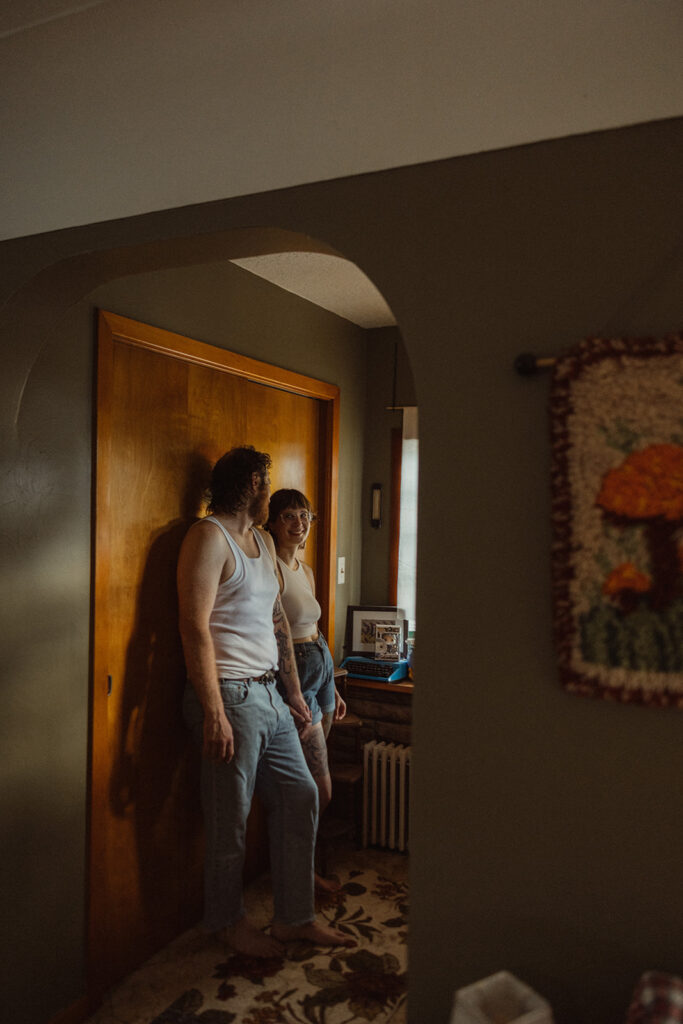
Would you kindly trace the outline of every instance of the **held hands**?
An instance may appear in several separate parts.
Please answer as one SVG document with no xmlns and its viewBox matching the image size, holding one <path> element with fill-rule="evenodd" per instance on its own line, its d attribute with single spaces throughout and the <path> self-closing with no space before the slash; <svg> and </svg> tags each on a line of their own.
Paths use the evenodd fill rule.
<svg viewBox="0 0 683 1024">
<path fill-rule="evenodd" d="M 310 709 L 306 703 L 301 692 L 288 699 L 288 704 L 291 712 L 294 718 L 297 728 L 307 725 L 312 721 L 312 715 Z"/>
<path fill-rule="evenodd" d="M 224 712 L 214 717 L 206 716 L 204 720 L 203 743 L 203 755 L 209 760 L 216 762 L 230 762 L 234 755 L 234 738 L 232 728 Z"/>
</svg>

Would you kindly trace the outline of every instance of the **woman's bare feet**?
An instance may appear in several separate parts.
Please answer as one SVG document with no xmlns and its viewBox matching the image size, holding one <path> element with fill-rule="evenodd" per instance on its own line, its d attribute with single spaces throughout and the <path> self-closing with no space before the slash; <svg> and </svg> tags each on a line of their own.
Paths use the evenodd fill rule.
<svg viewBox="0 0 683 1024">
<path fill-rule="evenodd" d="M 340 946 L 351 947 L 356 945 L 356 940 L 336 929 L 313 922 L 295 927 L 278 922 L 274 922 L 271 929 L 273 936 L 282 942 L 298 941 L 303 940 L 322 946 Z"/>
<path fill-rule="evenodd" d="M 254 926 L 245 916 L 233 925 L 224 929 L 218 933 L 219 940 L 225 942 L 236 952 L 255 957 L 266 958 L 282 956 L 284 952 L 282 944 L 274 938 Z"/>
<path fill-rule="evenodd" d="M 325 895 L 338 892 L 341 888 L 341 883 L 334 879 L 327 879 L 316 873 L 314 879 L 315 892 L 321 894 L 325 894 Z"/>
</svg>

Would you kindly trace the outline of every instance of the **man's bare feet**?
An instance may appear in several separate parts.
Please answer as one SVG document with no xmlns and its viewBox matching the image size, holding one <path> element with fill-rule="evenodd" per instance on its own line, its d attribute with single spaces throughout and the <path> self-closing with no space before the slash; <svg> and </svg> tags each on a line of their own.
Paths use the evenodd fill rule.
<svg viewBox="0 0 683 1024">
<path fill-rule="evenodd" d="M 271 929 L 273 936 L 282 942 L 299 941 L 304 940 L 320 946 L 340 946 L 351 947 L 356 945 L 355 939 L 336 929 L 314 922 L 298 926 L 291 926 L 278 922 L 274 922 Z"/>
<path fill-rule="evenodd" d="M 329 894 L 338 892 L 341 888 L 341 883 L 334 879 L 327 879 L 316 873 L 314 879 L 315 892 L 321 894 Z"/>
<path fill-rule="evenodd" d="M 219 940 L 226 943 L 236 952 L 255 957 L 266 958 L 282 956 L 284 952 L 283 944 L 254 926 L 245 916 L 233 925 L 224 929 L 218 933 Z"/>
</svg>

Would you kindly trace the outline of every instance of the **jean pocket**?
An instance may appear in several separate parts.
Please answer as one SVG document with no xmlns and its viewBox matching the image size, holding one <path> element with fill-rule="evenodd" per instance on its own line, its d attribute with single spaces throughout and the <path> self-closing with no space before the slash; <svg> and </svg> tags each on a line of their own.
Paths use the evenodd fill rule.
<svg viewBox="0 0 683 1024">
<path fill-rule="evenodd" d="M 225 680 L 220 680 L 219 683 L 222 700 L 225 708 L 233 708 L 242 704 L 246 701 L 248 694 L 248 688 L 247 684 L 241 681 Z"/>
</svg>

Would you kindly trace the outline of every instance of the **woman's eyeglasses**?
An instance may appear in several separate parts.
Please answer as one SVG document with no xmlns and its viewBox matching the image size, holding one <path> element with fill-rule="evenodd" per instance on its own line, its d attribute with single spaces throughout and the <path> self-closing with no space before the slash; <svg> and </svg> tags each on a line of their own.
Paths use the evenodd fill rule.
<svg viewBox="0 0 683 1024">
<path fill-rule="evenodd" d="M 280 513 L 280 518 L 285 525 L 291 525 L 297 521 L 301 521 L 304 525 L 311 524 L 316 521 L 317 516 L 314 513 L 304 510 L 297 512 L 291 511 Z"/>
</svg>

